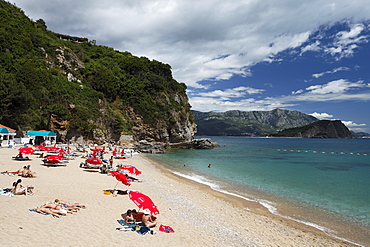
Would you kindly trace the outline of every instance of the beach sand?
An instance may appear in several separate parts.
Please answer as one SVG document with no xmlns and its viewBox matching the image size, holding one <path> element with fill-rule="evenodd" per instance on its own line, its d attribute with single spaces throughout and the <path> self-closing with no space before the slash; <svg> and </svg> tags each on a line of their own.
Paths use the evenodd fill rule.
<svg viewBox="0 0 370 247">
<path fill-rule="evenodd" d="M 153 229 L 158 233 L 154 235 L 141 235 L 133 231 L 117 231 L 116 228 L 121 226 L 116 222 L 127 209 L 138 209 L 134 203 L 125 195 L 112 196 L 103 194 L 103 189 L 113 189 L 118 182 L 114 177 L 98 173 L 86 172 L 79 168 L 79 163 L 84 160 L 79 157 L 71 161 L 64 167 L 47 167 L 42 165 L 41 159 L 33 155 L 28 155 L 33 161 L 15 161 L 10 158 L 17 154 L 17 149 L 0 148 L 0 171 L 11 170 L 16 170 L 25 165 L 30 164 L 32 170 L 38 174 L 36 178 L 22 178 L 22 184 L 35 186 L 34 195 L 30 196 L 19 196 L 10 197 L 0 194 L 1 208 L 0 216 L 1 228 L 0 246 L 188 246 L 354 246 L 349 243 L 334 239 L 316 229 L 272 215 L 258 205 L 248 204 L 237 199 L 233 200 L 202 185 L 181 178 L 167 172 L 141 155 L 135 155 L 125 160 L 114 160 L 114 165 L 125 164 L 136 166 L 143 173 L 138 176 L 143 182 L 134 182 L 129 187 L 119 183 L 116 189 L 125 190 L 136 190 L 148 195 L 159 208 L 158 225 Z M 55 218 L 49 215 L 42 215 L 28 210 L 44 203 L 54 201 L 56 198 L 72 202 L 79 202 L 87 207 L 72 215 Z M 0 187 L 10 187 L 19 177 L 17 176 L 0 175 Z M 172 227 L 176 233 L 162 233 L 157 229 L 161 224 Z"/>
</svg>

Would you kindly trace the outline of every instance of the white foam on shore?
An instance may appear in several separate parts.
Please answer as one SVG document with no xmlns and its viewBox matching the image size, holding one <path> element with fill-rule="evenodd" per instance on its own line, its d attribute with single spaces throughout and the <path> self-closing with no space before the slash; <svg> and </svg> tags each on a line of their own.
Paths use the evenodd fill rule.
<svg viewBox="0 0 370 247">
<path fill-rule="evenodd" d="M 315 228 L 325 233 L 330 236 L 335 238 L 361 247 L 366 247 L 362 245 L 357 243 L 356 243 L 344 238 L 342 238 L 336 235 L 335 236 L 336 232 L 330 229 L 311 222 L 304 221 L 296 219 L 292 217 L 280 214 L 275 206 L 276 204 L 270 201 L 258 199 L 254 199 L 250 198 L 231 192 L 221 189 L 219 185 L 204 177 L 200 175 L 195 174 L 189 175 L 174 171 L 170 171 L 177 175 L 196 182 L 202 184 L 209 186 L 212 189 L 218 192 L 233 196 L 249 201 L 258 203 L 267 209 L 271 213 L 278 216 Z"/>
</svg>

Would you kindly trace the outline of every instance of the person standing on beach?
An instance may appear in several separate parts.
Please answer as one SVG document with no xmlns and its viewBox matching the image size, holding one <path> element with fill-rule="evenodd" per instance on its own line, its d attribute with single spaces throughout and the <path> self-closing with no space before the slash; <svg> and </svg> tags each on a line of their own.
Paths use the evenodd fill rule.
<svg viewBox="0 0 370 247">
<path fill-rule="evenodd" d="M 108 168 L 112 168 L 113 166 L 113 156 L 111 156 L 109 160 L 109 163 L 110 167 Z"/>
</svg>

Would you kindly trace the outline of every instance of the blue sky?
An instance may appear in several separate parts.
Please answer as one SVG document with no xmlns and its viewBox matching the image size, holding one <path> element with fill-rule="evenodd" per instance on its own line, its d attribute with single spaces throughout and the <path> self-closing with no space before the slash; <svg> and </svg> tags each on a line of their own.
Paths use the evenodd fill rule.
<svg viewBox="0 0 370 247">
<path fill-rule="evenodd" d="M 193 110 L 206 111 L 215 111 L 240 110 L 244 111 L 281 109 L 296 110 L 313 115 L 321 119 L 340 119 L 352 130 L 370 132 L 370 61 L 370 4 L 369 0 L 309 0 L 238 0 L 230 1 L 208 0 L 131 0 L 119 1 L 111 0 L 101 1 L 93 0 L 65 1 L 47 0 L 11 0 L 33 20 L 45 19 L 49 30 L 65 34 L 84 37 L 120 51 L 128 51 L 137 56 L 145 56 L 171 65 L 174 77 L 177 81 L 186 83 L 189 100 Z"/>
</svg>

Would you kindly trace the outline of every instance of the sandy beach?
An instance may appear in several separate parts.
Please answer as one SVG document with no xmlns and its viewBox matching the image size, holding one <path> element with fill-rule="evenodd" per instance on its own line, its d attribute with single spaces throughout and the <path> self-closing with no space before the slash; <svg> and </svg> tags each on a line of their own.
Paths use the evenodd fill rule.
<svg viewBox="0 0 370 247">
<path fill-rule="evenodd" d="M 116 228 L 121 226 L 116 222 L 127 209 L 139 209 L 126 195 L 111 196 L 103 194 L 103 189 L 113 189 L 118 181 L 114 177 L 103 174 L 83 171 L 79 166 L 83 159 L 79 157 L 71 161 L 64 167 L 47 167 L 42 165 L 41 159 L 34 155 L 28 155 L 33 161 L 15 161 L 10 158 L 18 154 L 17 148 L 0 148 L 0 171 L 10 170 L 14 171 L 25 165 L 31 164 L 31 169 L 37 173 L 37 178 L 22 178 L 22 184 L 35 186 L 34 195 L 30 196 L 19 195 L 12 197 L 0 195 L 2 209 L 0 213 L 1 231 L 0 246 L 7 246 L 356 246 L 349 243 L 334 239 L 314 228 L 271 215 L 259 206 L 231 199 L 204 186 L 181 178 L 167 172 L 141 155 L 134 155 L 124 160 L 114 159 L 114 165 L 125 164 L 136 166 L 143 173 L 138 176 L 143 182 L 133 182 L 129 187 L 119 183 L 116 189 L 125 190 L 137 190 L 149 196 L 159 209 L 158 224 L 154 229 L 157 233 L 153 235 L 141 235 L 133 231 L 117 231 Z M 29 211 L 30 209 L 55 200 L 56 198 L 71 202 L 76 202 L 86 205 L 87 209 L 82 209 L 76 213 L 58 218 Z M 2 188 L 11 186 L 18 176 L 0 175 L 0 184 Z M 173 227 L 175 233 L 165 233 L 158 230 L 160 224 Z M 105 157 L 110 157 L 110 152 Z"/>
</svg>

